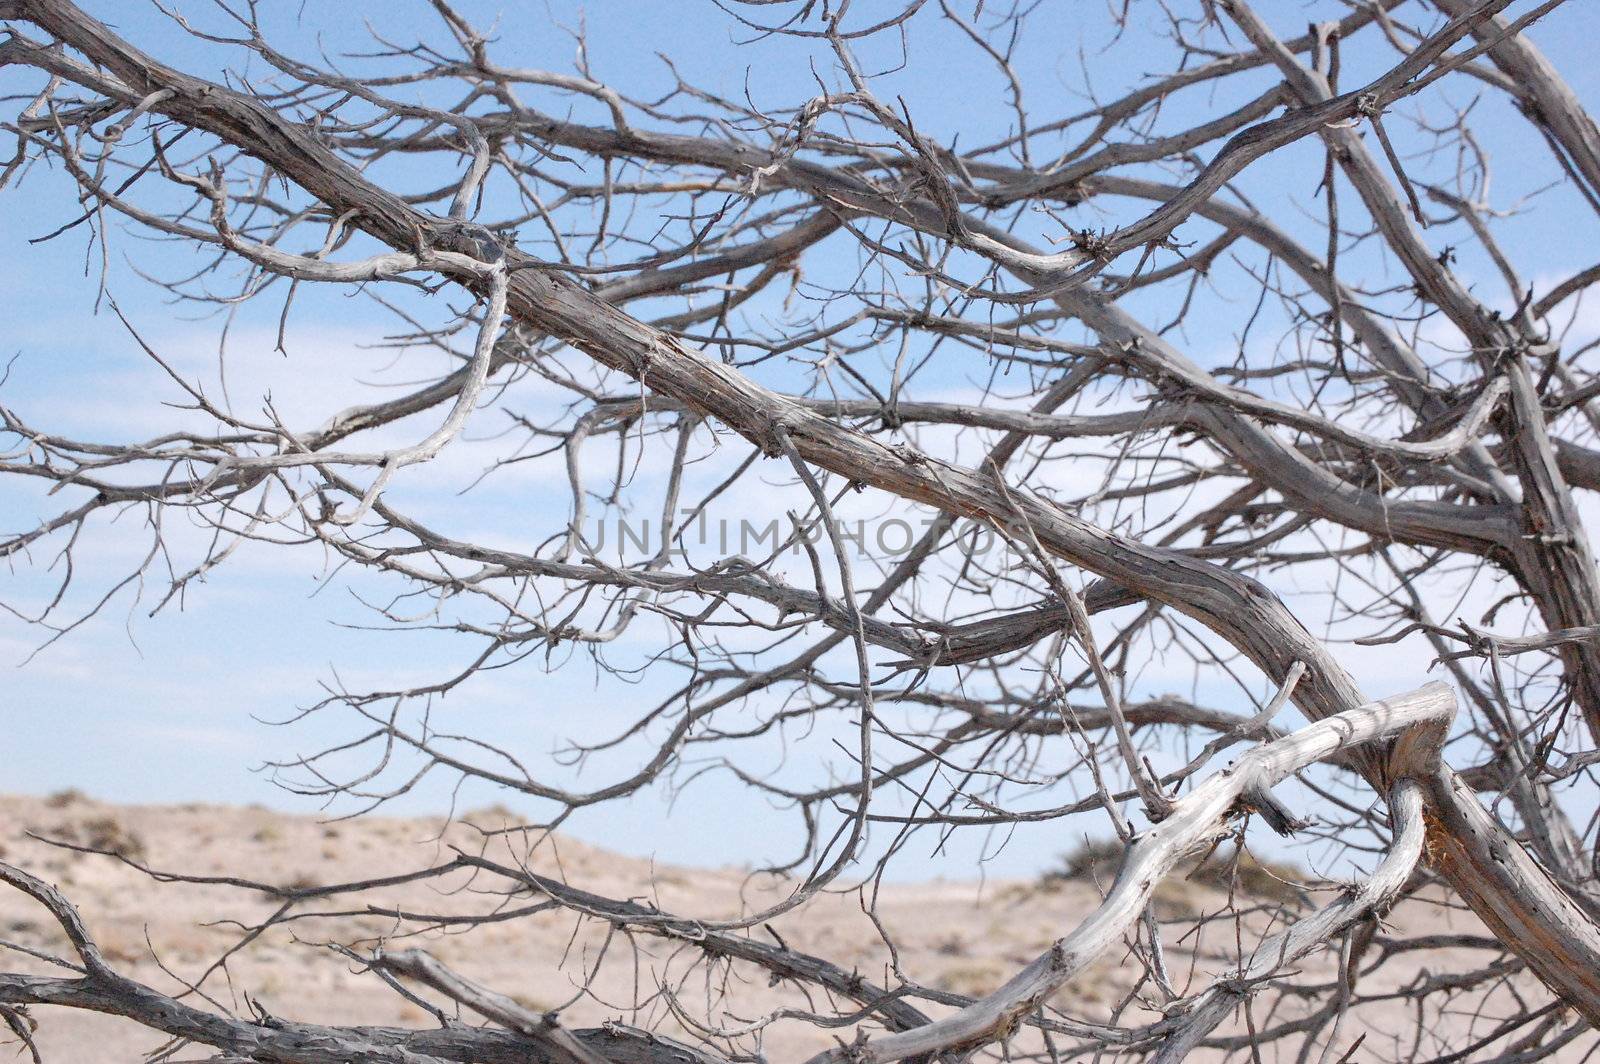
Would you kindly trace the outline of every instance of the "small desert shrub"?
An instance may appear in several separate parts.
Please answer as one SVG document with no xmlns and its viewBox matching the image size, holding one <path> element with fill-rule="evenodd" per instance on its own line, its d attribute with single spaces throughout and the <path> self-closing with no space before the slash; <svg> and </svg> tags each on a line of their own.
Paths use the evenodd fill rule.
<svg viewBox="0 0 1600 1064">
<path fill-rule="evenodd" d="M 81 825 L 81 836 L 88 847 L 133 860 L 141 860 L 145 855 L 145 847 L 142 839 L 128 828 L 115 816 L 108 815 L 84 820 Z"/>
<path fill-rule="evenodd" d="M 1046 872 L 1042 878 L 1047 882 L 1081 881 L 1109 883 L 1120 867 L 1124 850 L 1122 845 L 1115 839 L 1087 840 L 1064 856 L 1060 868 Z"/>
<path fill-rule="evenodd" d="M 1221 848 L 1183 861 L 1157 889 L 1158 899 L 1181 904 L 1191 900 L 1180 885 L 1186 882 L 1222 891 L 1234 890 L 1245 897 L 1289 903 L 1301 901 L 1304 895 L 1303 885 L 1315 884 L 1315 878 L 1298 865 L 1285 862 L 1262 861 L 1247 849 Z M 1045 873 L 1041 884 L 1047 886 L 1064 882 L 1091 882 L 1108 888 L 1120 867 L 1124 850 L 1122 844 L 1114 839 L 1088 840 L 1064 856 L 1060 868 Z"/>
<path fill-rule="evenodd" d="M 1187 878 L 1223 891 L 1234 889 L 1247 896 L 1289 903 L 1301 901 L 1305 897 L 1304 885 L 1315 885 L 1315 877 L 1299 866 L 1288 862 L 1263 861 L 1246 849 L 1241 852 L 1230 851 L 1214 853 L 1211 859 L 1189 871 Z"/>
<path fill-rule="evenodd" d="M 462 819 L 470 823 L 483 822 L 487 824 L 510 824 L 518 821 L 518 814 L 507 806 L 498 802 L 482 808 L 466 812 Z"/>
<path fill-rule="evenodd" d="M 71 805 L 81 803 L 87 800 L 86 795 L 81 791 L 75 788 L 68 788 L 51 794 L 47 796 L 44 803 L 48 808 L 57 809 L 65 808 Z"/>
<path fill-rule="evenodd" d="M 278 883 L 276 890 L 265 890 L 259 893 L 263 899 L 273 903 L 282 899 L 279 891 L 303 891 L 313 889 L 321 885 L 320 881 L 307 873 L 300 873 L 291 877 L 285 882 Z"/>
</svg>

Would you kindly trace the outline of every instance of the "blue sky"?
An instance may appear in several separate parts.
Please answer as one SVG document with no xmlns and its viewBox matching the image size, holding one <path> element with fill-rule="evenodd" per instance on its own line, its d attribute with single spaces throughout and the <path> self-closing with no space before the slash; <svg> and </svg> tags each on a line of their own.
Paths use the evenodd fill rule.
<svg viewBox="0 0 1600 1064">
<path fill-rule="evenodd" d="M 95 620 L 36 655 L 40 632 L 0 615 L 6 790 L 38 794 L 72 786 L 113 801 L 252 801 L 298 812 L 316 810 L 251 768 L 316 748 L 350 732 L 348 720 L 321 718 L 276 728 L 336 674 L 352 685 L 438 677 L 461 665 L 471 649 L 439 635 L 374 633 L 362 601 L 385 593 L 379 581 L 331 569 L 319 552 L 248 546 L 179 602 L 147 617 L 159 594 L 121 592 Z M 98 299 L 99 247 L 88 245 L 86 226 L 47 244 L 27 242 L 73 216 L 73 197 L 55 175 L 36 175 L 0 196 L 0 291 L 5 292 L 6 356 L 18 355 L 0 399 L 38 426 L 106 438 L 136 438 L 173 416 L 158 404 L 179 398 Z M 825 49 L 790 40 L 757 41 L 708 1 L 608 3 L 507 6 L 494 55 L 503 64 L 570 70 L 574 40 L 554 24 L 586 25 L 594 75 L 639 98 L 660 95 L 673 83 L 657 52 L 669 54 L 699 86 L 766 106 L 797 104 L 838 79 Z M 344 402 L 328 377 L 397 386 L 443 365 L 362 348 L 392 321 L 338 292 L 308 292 L 298 297 L 287 357 L 270 350 L 279 305 L 270 301 L 241 315 L 229 343 L 230 388 L 237 402 L 257 403 L 270 380 L 275 403 L 313 419 Z M 667 804 L 659 790 L 576 817 L 570 830 L 601 845 L 675 861 L 783 857 L 778 821 L 735 788 L 712 779 Z M 467 693 L 469 716 L 534 760 L 548 756 L 559 735 L 608 735 L 669 682 L 621 683 L 576 656 L 560 668 L 523 667 L 493 675 Z M 1112 45 L 1102 3 L 1064 0 L 1041 10 L 1017 58 L 1036 123 L 1083 108 L 1083 62 L 1106 96 L 1135 86 L 1139 73 L 1162 70 L 1160 44 L 1134 30 Z M 876 83 L 880 97 L 902 96 L 919 127 L 943 141 L 975 146 L 1010 133 L 1005 86 L 951 28 L 930 16 L 911 23 L 906 66 Z M 543 534 L 559 525 L 568 506 L 564 486 L 544 465 L 501 476 L 463 502 L 452 493 L 462 469 L 493 446 L 483 441 L 395 487 L 422 512 L 512 537 L 520 526 Z M 109 290 L 145 337 L 182 366 L 204 374 L 216 359 L 218 322 L 193 320 L 196 308 L 171 305 L 129 267 L 176 273 L 188 253 L 123 235 L 113 246 Z M 273 40 L 305 58 L 364 46 L 366 22 L 395 42 L 445 38 L 422 0 L 324 5 L 282 5 Z M 1558 204 L 1507 223 L 1507 245 L 1551 279 L 1587 264 L 1591 241 L 1572 241 Z M 1595 8 L 1575 1 L 1531 34 L 1588 100 L 1600 99 L 1600 69 L 1591 60 Z M 196 73 L 215 74 L 217 55 L 141 4 L 86 4 L 158 56 Z M 132 513 L 119 525 L 98 527 L 80 552 L 80 605 L 104 592 L 148 546 L 149 533 Z M 1518 157 L 1501 101 L 1485 101 L 1474 119 L 1487 148 L 1505 148 L 1492 199 L 1505 207 L 1557 176 L 1548 156 Z M 1264 207 L 1307 197 L 1321 172 L 1321 149 L 1305 142 L 1249 171 L 1243 184 Z M 1190 323 L 1182 339 L 1202 362 L 1230 356 L 1245 307 L 1221 305 Z M 1055 828 L 1021 835 L 990 868 L 1017 874 L 1046 867 L 1071 843 Z M 1165 117 L 1173 127 L 1242 102 L 1274 79 L 1264 71 L 1215 97 L 1180 98 Z M 38 602 L 52 580 L 49 546 L 13 569 L 8 603 Z M 50 506 L 33 487 L 0 482 L 1 525 L 15 527 Z M 1284 36 L 1301 32 L 1308 17 L 1328 17 L 1329 5 L 1261 3 Z M 941 860 L 907 860 L 907 874 L 970 874 L 976 838 Z M 443 779 L 390 806 L 394 812 L 439 812 L 453 797 Z M 861 48 L 863 65 L 882 71 L 899 66 L 899 42 L 891 36 Z M 1392 660 L 1373 654 L 1373 694 L 1408 686 Z M 591 103 L 552 96 L 534 102 L 553 113 L 600 121 Z M 957 366 L 935 382 L 955 392 L 983 381 L 986 368 Z M 1143 212 L 1149 205 L 1110 205 L 1087 222 L 1098 227 Z M 487 28 L 502 4 L 464 2 L 461 8 Z M 854 260 L 837 241 L 820 250 L 822 268 Z M 824 728 L 798 756 L 824 757 L 834 732 Z M 1152 295 L 1130 305 L 1153 320 L 1171 312 Z M 477 786 L 459 797 L 469 807 L 507 798 Z M 4 92 L 35 86 L 36 78 L 0 71 Z M 487 414 L 473 423 L 480 441 L 500 427 Z M 1150 695 L 1183 682 L 1157 670 Z M 1362 58 L 1348 55 L 1346 85 L 1362 76 Z M 787 384 L 781 365 L 759 370 L 769 384 Z M 601 760 L 583 777 L 593 784 L 614 767 Z M 1492 272 L 1469 261 L 1465 272 L 1494 285 Z"/>
</svg>

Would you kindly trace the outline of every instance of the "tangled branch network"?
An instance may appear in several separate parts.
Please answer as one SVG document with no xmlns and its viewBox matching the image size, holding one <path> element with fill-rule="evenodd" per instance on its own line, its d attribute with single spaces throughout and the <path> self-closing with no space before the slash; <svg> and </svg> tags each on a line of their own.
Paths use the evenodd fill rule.
<svg viewBox="0 0 1600 1064">
<path fill-rule="evenodd" d="M 1320 0 L 1311 4 L 724 0 L 633 13 L 709 42 L 603 81 L 609 41 L 532 10 L 420 1 L 358 28 L 348 14 L 224 0 L 90 12 L 65 0 L 0 0 L 4 209 L 87 253 L 88 276 L 61 291 L 97 312 L 152 369 L 139 438 L 80 429 L 57 407 L 0 392 L 0 555 L 32 578 L 0 602 L 44 647 L 89 633 L 120 600 L 159 614 L 244 553 L 318 567 L 357 591 L 359 623 L 450 647 L 456 668 L 367 686 L 336 672 L 289 723 L 330 741 L 271 764 L 276 782 L 353 817 L 429 787 L 512 799 L 516 820 L 411 871 L 347 882 L 290 885 L 128 861 L 164 882 L 227 886 L 274 905 L 178 990 L 136 979 L 38 869 L 0 869 L 58 928 L 50 950 L 1 940 L 0 1019 L 41 1060 L 41 1026 L 102 1012 L 169 1038 L 151 1059 L 599 1064 L 1029 1060 L 1582 1060 L 1600 1023 L 1600 584 L 1589 529 L 1600 516 L 1600 331 L 1585 301 L 1600 278 L 1600 132 L 1585 106 L 1593 80 L 1539 49 L 1600 31 L 1595 9 L 1576 0 Z M 899 933 L 879 914 L 918 852 L 965 845 L 1057 854 L 1088 834 L 1112 840 L 1116 870 L 1072 926 L 1037 926 L 1044 948 L 972 994 L 936 985 L 901 960 Z M 702 788 L 774 841 L 743 905 L 685 912 L 546 869 L 559 829 Z M 274 929 L 305 927 L 409 883 L 434 887 L 436 910 L 380 906 L 382 933 L 299 948 L 420 1008 L 417 1027 L 335 1026 L 229 1005 L 229 962 Z M 559 919 L 600 934 L 547 993 L 491 984 L 429 943 Z M 1285 898 L 1230 891 L 1218 909 L 1164 910 L 1156 893 L 1200 859 L 1238 866 L 1262 842 L 1314 867 Z M 782 932 L 837 894 L 859 901 L 886 960 L 791 944 Z M 479 711 L 494 683 L 508 683 L 555 752 Z M 1108 964 L 1134 974 L 1119 1000 L 1088 1000 L 1074 988 Z M 1405 911 L 1449 911 L 1460 931 L 1408 932 Z M 49 373 L 80 395 L 104 385 L 65 357 Z M 393 358 L 401 387 L 365 375 L 371 352 Z M 555 43 L 576 56 L 569 73 L 540 68 Z M 599 990 L 617 969 L 631 973 L 626 1001 Z M 173 350 L 201 330 L 215 359 Z"/>
</svg>

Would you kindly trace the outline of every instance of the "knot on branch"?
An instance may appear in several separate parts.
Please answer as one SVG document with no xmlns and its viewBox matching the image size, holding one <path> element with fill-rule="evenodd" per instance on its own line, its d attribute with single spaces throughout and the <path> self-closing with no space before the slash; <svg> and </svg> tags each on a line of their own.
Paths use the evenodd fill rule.
<svg viewBox="0 0 1600 1064">
<path fill-rule="evenodd" d="M 1076 248 L 1102 263 L 1110 261 L 1111 255 L 1111 243 L 1104 233 L 1099 233 L 1087 228 L 1071 232 L 1071 241 Z"/>
<path fill-rule="evenodd" d="M 909 445 L 905 444 L 894 444 L 890 446 L 891 452 L 904 464 L 912 466 L 926 465 L 929 460 L 926 455 Z"/>
<path fill-rule="evenodd" d="M 441 225 L 435 236 L 434 247 L 438 250 L 455 251 L 491 265 L 502 263 L 505 259 L 504 245 L 501 237 L 487 227 L 471 222 L 454 221 Z"/>
</svg>

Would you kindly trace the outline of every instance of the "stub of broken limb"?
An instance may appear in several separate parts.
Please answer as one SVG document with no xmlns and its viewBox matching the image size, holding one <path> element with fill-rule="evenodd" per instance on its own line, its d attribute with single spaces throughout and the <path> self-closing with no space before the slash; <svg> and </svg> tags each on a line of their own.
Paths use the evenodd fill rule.
<svg viewBox="0 0 1600 1064">
<path fill-rule="evenodd" d="M 1242 809 L 1259 815 L 1273 831 L 1282 836 L 1288 836 L 1308 826 L 1310 822 L 1295 815 L 1265 787 L 1253 787 L 1245 792 L 1238 802 Z"/>
</svg>

